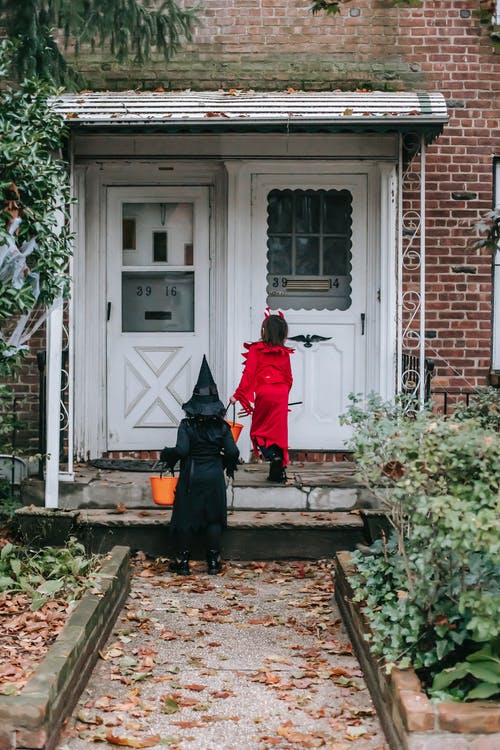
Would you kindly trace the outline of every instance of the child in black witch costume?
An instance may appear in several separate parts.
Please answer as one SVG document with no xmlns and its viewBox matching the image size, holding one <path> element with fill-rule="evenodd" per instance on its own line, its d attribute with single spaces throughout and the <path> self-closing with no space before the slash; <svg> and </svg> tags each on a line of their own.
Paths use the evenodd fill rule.
<svg viewBox="0 0 500 750">
<path fill-rule="evenodd" d="M 190 575 L 189 562 L 194 534 L 204 531 L 207 544 L 207 573 L 214 575 L 220 573 L 222 569 L 220 553 L 222 534 L 227 525 L 227 506 L 225 472 L 232 477 L 240 455 L 229 426 L 224 420 L 225 408 L 219 397 L 218 392 L 205 356 L 204 355 L 197 382 L 190 400 L 182 406 L 187 416 L 180 423 L 175 448 L 163 448 L 159 459 L 172 469 L 180 458 L 180 474 L 176 490 L 170 528 L 173 533 L 177 558 L 169 564 L 169 570 L 182 575 Z"/>
</svg>

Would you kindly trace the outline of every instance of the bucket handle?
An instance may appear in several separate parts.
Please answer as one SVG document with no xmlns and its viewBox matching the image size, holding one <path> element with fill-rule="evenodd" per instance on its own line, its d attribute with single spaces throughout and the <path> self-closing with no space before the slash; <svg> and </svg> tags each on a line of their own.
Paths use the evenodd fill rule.
<svg viewBox="0 0 500 750">
<path fill-rule="evenodd" d="M 166 464 L 158 459 L 153 466 L 152 469 L 154 471 L 159 468 L 160 478 L 164 477 L 163 476 L 165 472 L 166 474 Z M 168 471 L 170 471 L 170 474 L 173 478 L 174 474 L 174 469 L 172 468 Z"/>
<path fill-rule="evenodd" d="M 232 419 L 228 420 L 234 425 L 236 422 L 236 402 L 233 403 L 229 402 L 228 405 L 225 410 L 226 415 L 232 405 Z"/>
</svg>

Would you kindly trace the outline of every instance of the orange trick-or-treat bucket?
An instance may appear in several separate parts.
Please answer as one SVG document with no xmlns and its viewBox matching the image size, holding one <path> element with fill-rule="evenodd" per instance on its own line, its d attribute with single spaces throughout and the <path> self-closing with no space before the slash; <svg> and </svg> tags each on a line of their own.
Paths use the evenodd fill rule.
<svg viewBox="0 0 500 750">
<path fill-rule="evenodd" d="M 230 427 L 235 443 L 237 442 L 241 432 L 243 428 L 243 424 L 235 422 L 229 421 L 227 421 Z"/>
<path fill-rule="evenodd" d="M 174 502 L 175 491 L 178 480 L 178 476 L 163 476 L 159 477 L 155 476 L 151 476 L 150 478 L 153 500 L 155 504 L 163 506 L 172 506 Z"/>
</svg>

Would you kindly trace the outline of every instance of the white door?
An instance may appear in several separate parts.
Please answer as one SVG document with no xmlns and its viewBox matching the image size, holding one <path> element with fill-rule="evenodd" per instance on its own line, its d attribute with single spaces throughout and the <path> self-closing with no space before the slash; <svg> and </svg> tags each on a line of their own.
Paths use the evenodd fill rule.
<svg viewBox="0 0 500 750">
<path fill-rule="evenodd" d="M 112 187 L 108 189 L 107 212 L 107 287 L 108 291 L 107 378 L 108 450 L 159 449 L 174 442 L 177 426 L 184 415 L 181 406 L 191 395 L 203 356 L 209 353 L 209 220 L 208 188 L 198 187 Z"/>
<path fill-rule="evenodd" d="M 257 176 L 254 182 L 254 206 L 252 227 L 253 279 L 252 330 L 258 332 L 265 306 L 282 310 L 289 325 L 289 345 L 296 349 L 291 359 L 294 383 L 290 396 L 291 403 L 289 419 L 289 443 L 291 449 L 335 450 L 344 448 L 350 430 L 340 424 L 340 417 L 348 405 L 350 393 L 365 393 L 367 389 L 367 262 L 367 175 L 336 175 L 313 178 L 295 175 Z"/>
</svg>

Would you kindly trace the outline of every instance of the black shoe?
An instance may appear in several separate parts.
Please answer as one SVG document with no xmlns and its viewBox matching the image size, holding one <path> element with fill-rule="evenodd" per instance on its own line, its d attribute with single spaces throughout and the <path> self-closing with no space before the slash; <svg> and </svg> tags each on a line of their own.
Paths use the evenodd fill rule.
<svg viewBox="0 0 500 750">
<path fill-rule="evenodd" d="M 268 481 L 279 483 L 285 483 L 287 479 L 285 470 L 282 464 L 282 458 L 276 458 L 271 461 L 269 470 Z"/>
<path fill-rule="evenodd" d="M 208 550 L 207 555 L 207 573 L 210 575 L 216 575 L 222 572 L 222 563 L 220 554 L 218 550 Z"/>
<path fill-rule="evenodd" d="M 185 551 L 175 556 L 177 558 L 168 564 L 169 571 L 175 573 L 179 575 L 190 575 L 189 558 L 190 560 L 190 551 Z"/>
</svg>

